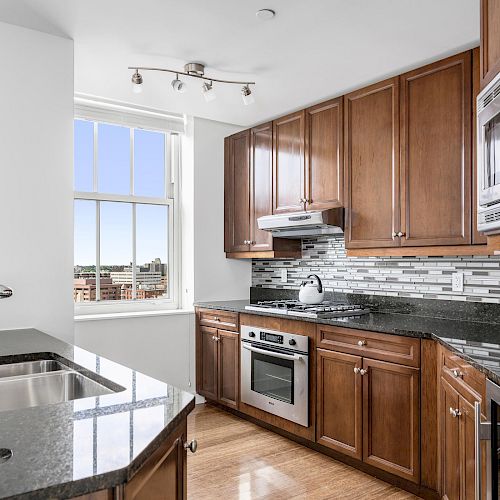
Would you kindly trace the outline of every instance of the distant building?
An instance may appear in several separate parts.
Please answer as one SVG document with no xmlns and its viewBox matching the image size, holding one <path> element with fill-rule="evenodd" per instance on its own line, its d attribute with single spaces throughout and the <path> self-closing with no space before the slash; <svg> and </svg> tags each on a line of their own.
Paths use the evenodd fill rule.
<svg viewBox="0 0 500 500">
<path fill-rule="evenodd" d="M 74 302 L 88 302 L 96 300 L 96 278 L 75 278 L 74 281 L 73 291 L 74 295 Z M 111 278 L 100 278 L 100 300 L 120 300 L 121 294 L 121 286 L 112 282 Z"/>
</svg>

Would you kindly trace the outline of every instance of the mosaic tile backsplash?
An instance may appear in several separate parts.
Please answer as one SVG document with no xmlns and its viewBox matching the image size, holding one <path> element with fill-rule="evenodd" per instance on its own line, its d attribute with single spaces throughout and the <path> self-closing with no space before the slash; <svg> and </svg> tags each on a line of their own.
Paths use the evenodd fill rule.
<svg viewBox="0 0 500 500">
<path fill-rule="evenodd" d="M 343 236 L 331 236 L 302 240 L 302 259 L 288 260 L 264 260 L 254 259 L 252 266 L 252 285 L 256 287 L 294 289 L 298 289 L 302 280 L 312 273 L 317 274 L 322 280 L 326 291 L 349 293 L 479 302 L 500 303 L 500 256 L 414 257 L 347 257 Z M 464 292 L 452 292 L 452 276 L 454 272 L 464 273 Z M 281 269 L 287 269 L 287 283 L 281 283 Z"/>
</svg>

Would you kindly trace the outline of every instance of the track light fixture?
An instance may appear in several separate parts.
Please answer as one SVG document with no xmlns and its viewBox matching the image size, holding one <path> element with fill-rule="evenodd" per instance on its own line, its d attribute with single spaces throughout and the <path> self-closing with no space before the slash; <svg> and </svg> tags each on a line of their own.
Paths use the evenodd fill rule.
<svg viewBox="0 0 500 500">
<path fill-rule="evenodd" d="M 135 71 L 132 76 L 133 90 L 137 93 L 142 91 L 143 76 L 138 71 L 158 71 L 172 73 L 176 75 L 175 79 L 170 83 L 176 92 L 183 93 L 187 90 L 187 84 L 178 78 L 180 74 L 191 78 L 203 79 L 202 92 L 207 103 L 217 98 L 213 86 L 213 82 L 228 84 L 243 85 L 241 92 L 244 104 L 247 105 L 254 103 L 254 95 L 250 89 L 250 85 L 255 85 L 255 82 L 236 81 L 211 78 L 206 77 L 204 72 L 205 66 L 199 63 L 189 63 L 184 66 L 183 72 L 165 68 L 145 67 L 131 67 L 127 68 Z"/>
<path fill-rule="evenodd" d="M 134 74 L 133 74 L 131 79 L 132 83 L 132 88 L 134 93 L 141 93 L 143 88 L 142 85 L 143 81 L 143 77 L 142 76 L 138 71 L 138 69 L 137 68 Z"/>
<path fill-rule="evenodd" d="M 244 85 L 241 91 L 243 103 L 246 105 L 250 105 L 250 104 L 254 103 L 255 100 L 253 95 L 248 85 Z"/>
<path fill-rule="evenodd" d="M 213 88 L 213 84 L 214 83 L 210 82 L 211 83 L 205 82 L 202 87 L 203 91 L 204 99 L 205 97 L 206 102 L 208 102 L 212 101 L 216 99 L 216 94 L 214 89 Z"/>
</svg>

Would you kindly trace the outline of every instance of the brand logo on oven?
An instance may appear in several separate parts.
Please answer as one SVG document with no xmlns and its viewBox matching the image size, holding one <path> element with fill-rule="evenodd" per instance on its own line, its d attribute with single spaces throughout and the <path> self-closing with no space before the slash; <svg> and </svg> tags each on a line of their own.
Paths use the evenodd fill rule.
<svg viewBox="0 0 500 500">
<path fill-rule="evenodd" d="M 272 405 L 273 407 L 274 405 L 274 403 L 270 401 L 268 401 L 268 404 Z"/>
</svg>

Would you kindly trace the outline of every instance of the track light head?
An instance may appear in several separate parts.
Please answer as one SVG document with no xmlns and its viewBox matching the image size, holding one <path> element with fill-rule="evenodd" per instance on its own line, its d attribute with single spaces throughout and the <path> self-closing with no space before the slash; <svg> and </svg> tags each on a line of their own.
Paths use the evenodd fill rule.
<svg viewBox="0 0 500 500">
<path fill-rule="evenodd" d="M 212 101 L 216 99 L 216 94 L 214 89 L 213 88 L 213 83 L 204 82 L 202 87 L 203 91 L 204 99 L 205 97 L 206 102 L 208 102 Z"/>
<path fill-rule="evenodd" d="M 143 83 L 143 79 L 142 75 L 138 72 L 137 68 L 134 74 L 133 74 L 131 79 L 132 83 L 132 88 L 134 93 L 141 93 L 143 89 L 142 85 Z"/>
<path fill-rule="evenodd" d="M 251 91 L 248 84 L 247 84 L 242 87 L 241 94 L 242 92 L 242 98 L 243 102 L 245 105 L 249 105 L 255 102 L 254 96 Z"/>
<path fill-rule="evenodd" d="M 187 87 L 185 83 L 180 80 L 179 81 L 178 74 L 177 74 L 175 79 L 171 82 L 171 84 L 174 90 L 179 93 L 184 93 L 187 89 Z"/>
</svg>

